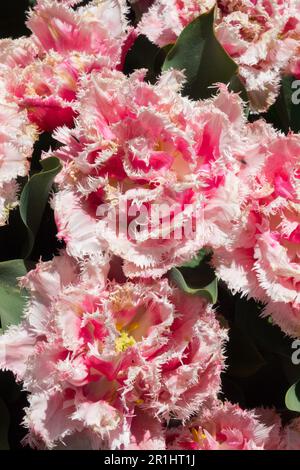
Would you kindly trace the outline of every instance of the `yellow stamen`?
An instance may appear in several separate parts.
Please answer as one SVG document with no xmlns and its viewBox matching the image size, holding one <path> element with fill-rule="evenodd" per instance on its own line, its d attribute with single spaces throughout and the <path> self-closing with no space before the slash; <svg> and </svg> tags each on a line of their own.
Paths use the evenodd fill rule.
<svg viewBox="0 0 300 470">
<path fill-rule="evenodd" d="M 194 428 L 192 428 L 191 431 L 193 438 L 194 441 L 199 444 L 201 440 L 202 440 L 206 439 L 206 435 L 202 432 L 201 434 Z"/>
<path fill-rule="evenodd" d="M 138 399 L 135 401 L 136 405 L 140 405 L 144 403 L 144 400 L 140 399 Z"/>
<path fill-rule="evenodd" d="M 117 352 L 122 352 L 126 351 L 127 348 L 133 346 L 135 343 L 135 339 L 131 336 L 129 336 L 127 332 L 122 331 L 119 337 L 116 339 L 115 344 L 115 348 Z"/>
<path fill-rule="evenodd" d="M 199 435 L 198 431 L 194 428 L 192 428 L 191 431 L 193 438 L 196 443 L 199 443 L 200 442 Z"/>
</svg>

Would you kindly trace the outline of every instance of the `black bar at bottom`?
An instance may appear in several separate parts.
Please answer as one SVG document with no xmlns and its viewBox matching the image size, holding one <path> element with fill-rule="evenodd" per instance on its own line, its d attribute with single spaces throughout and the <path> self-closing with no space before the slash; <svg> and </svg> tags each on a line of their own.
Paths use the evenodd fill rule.
<svg viewBox="0 0 300 470">
<path fill-rule="evenodd" d="M 101 465 L 101 469 L 112 466 L 116 466 L 122 468 L 139 468 L 142 466 L 151 468 L 155 467 L 172 466 L 180 466 L 186 469 L 199 469 L 205 465 L 222 464 L 240 465 L 246 461 L 248 465 L 255 464 L 269 464 L 276 460 L 276 464 L 283 464 L 286 466 L 290 463 L 295 463 L 299 460 L 299 455 L 297 451 L 202 451 L 195 452 L 179 451 L 63 451 L 29 451 L 0 451 L 1 468 L 9 468 L 3 465 L 8 464 L 10 468 L 14 465 L 22 465 L 26 464 L 32 468 L 38 468 L 56 465 L 58 470 L 65 468 L 81 468 L 85 470 L 89 465 Z"/>
</svg>

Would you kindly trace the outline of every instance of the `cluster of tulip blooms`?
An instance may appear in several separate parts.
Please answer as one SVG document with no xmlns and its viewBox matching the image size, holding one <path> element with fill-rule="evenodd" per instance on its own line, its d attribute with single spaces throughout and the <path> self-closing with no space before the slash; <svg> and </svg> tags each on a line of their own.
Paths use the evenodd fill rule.
<svg viewBox="0 0 300 470">
<path fill-rule="evenodd" d="M 162 72 L 155 83 L 147 81 L 145 68 L 124 74 L 125 57 L 141 34 L 161 48 L 175 42 L 184 28 L 200 15 L 215 9 L 215 33 L 218 41 L 239 66 L 239 75 L 248 93 L 251 112 L 264 113 L 278 98 L 281 78 L 288 73 L 300 78 L 300 6 L 297 0 L 138 0 L 132 3 L 141 17 L 135 26 L 128 21 L 129 5 L 123 0 L 93 0 L 82 6 L 78 0 L 38 0 L 28 15 L 29 37 L 0 40 L 0 224 L 7 224 L 10 211 L 19 203 L 18 177 L 28 175 L 34 143 L 42 132 L 49 132 L 58 143 L 55 149 L 43 153 L 42 159 L 56 155 L 62 164 L 51 199 L 58 236 L 65 246 L 51 261 L 41 261 L 19 281 L 29 294 L 21 323 L 10 327 L 0 338 L 0 368 L 12 371 L 28 393 L 29 406 L 25 409 L 26 443 L 37 449 L 251 449 L 300 449 L 300 417 L 284 424 L 275 410 L 263 408 L 247 410 L 222 398 L 221 375 L 226 368 L 227 328 L 206 298 L 183 291 L 166 275 L 170 269 L 188 263 L 203 248 L 211 253 L 211 263 L 218 277 L 234 292 L 264 303 L 264 313 L 290 337 L 300 337 L 300 135 L 292 132 L 286 135 L 261 118 L 249 122 L 245 113 L 245 102 L 225 84 L 218 83 L 211 99 L 193 100 L 181 93 L 186 80 L 185 71 L 172 69 Z"/>
</svg>

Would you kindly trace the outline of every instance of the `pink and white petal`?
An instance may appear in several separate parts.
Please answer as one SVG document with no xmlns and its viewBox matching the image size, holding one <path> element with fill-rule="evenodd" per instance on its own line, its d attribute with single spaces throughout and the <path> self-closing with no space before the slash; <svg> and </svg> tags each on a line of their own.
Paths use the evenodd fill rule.
<svg viewBox="0 0 300 470">
<path fill-rule="evenodd" d="M 67 436 L 80 429 L 81 424 L 71 419 L 72 411 L 74 407 L 72 403 L 65 402 L 62 390 L 61 391 L 43 392 L 29 396 L 29 407 L 25 409 L 26 415 L 24 419 L 25 426 L 29 428 L 29 433 L 26 437 L 26 441 L 33 446 L 46 446 L 46 448 L 51 449 L 55 447 L 56 443 L 62 440 Z"/>
<path fill-rule="evenodd" d="M 106 243 L 98 237 L 96 231 L 97 227 L 96 220 L 81 208 L 78 198 L 70 191 L 61 191 L 55 195 L 52 201 L 52 205 L 54 209 L 56 222 L 58 229 L 58 238 L 64 240 L 66 244 L 67 254 L 76 258 L 82 258 L 87 255 L 101 254 L 106 247 Z"/>
<path fill-rule="evenodd" d="M 130 429 L 131 436 L 130 438 L 130 442 L 126 449 L 131 450 L 166 450 L 165 434 L 165 430 L 162 424 L 158 419 L 143 411 L 136 408 L 134 417 L 132 419 Z"/>
<path fill-rule="evenodd" d="M 22 380 L 26 371 L 28 359 L 33 354 L 36 341 L 35 336 L 29 332 L 30 331 L 21 325 L 19 326 L 11 326 L 6 333 L 0 336 L 0 368 L 4 370 L 11 370 L 16 376 L 17 380 Z"/>
</svg>

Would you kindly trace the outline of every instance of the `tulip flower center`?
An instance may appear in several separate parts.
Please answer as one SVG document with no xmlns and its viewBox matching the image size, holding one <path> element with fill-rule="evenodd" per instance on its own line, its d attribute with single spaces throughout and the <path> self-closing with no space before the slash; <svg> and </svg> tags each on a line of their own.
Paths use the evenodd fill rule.
<svg viewBox="0 0 300 470">
<path fill-rule="evenodd" d="M 195 428 L 192 428 L 191 431 L 192 437 L 193 435 L 193 441 L 194 439 L 195 443 L 200 444 L 202 440 L 206 439 L 206 436 L 204 432 L 200 433 L 200 431 Z"/>
<path fill-rule="evenodd" d="M 136 342 L 134 338 L 127 333 L 126 331 L 122 331 L 120 334 L 120 335 L 115 341 L 115 348 L 117 352 L 122 352 L 126 351 L 129 347 L 133 346 Z"/>
</svg>

